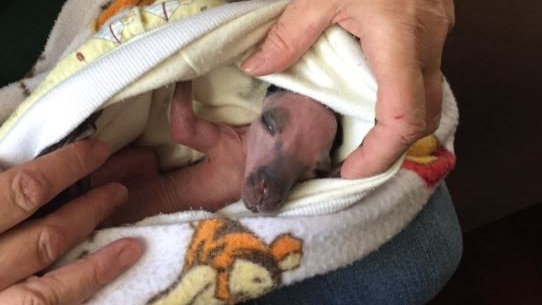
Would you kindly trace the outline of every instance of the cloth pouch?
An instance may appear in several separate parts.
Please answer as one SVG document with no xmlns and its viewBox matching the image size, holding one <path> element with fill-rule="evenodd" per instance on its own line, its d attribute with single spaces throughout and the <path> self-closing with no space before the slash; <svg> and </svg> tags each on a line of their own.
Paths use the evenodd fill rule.
<svg viewBox="0 0 542 305">
<path fill-rule="evenodd" d="M 37 157 L 41 152 L 62 140 L 91 116 L 99 112 L 96 136 L 108 142 L 115 151 L 131 143 L 154 149 L 163 171 L 185 166 L 203 157 L 201 153 L 173 142 L 170 135 L 168 113 L 174 82 L 192 79 L 195 108 L 198 116 L 211 121 L 237 125 L 250 123 L 260 112 L 267 87 L 272 84 L 310 97 L 339 113 L 344 139 L 332 156 L 335 163 L 341 162 L 362 143 L 364 136 L 374 124 L 377 84 L 356 39 L 339 27 L 331 26 L 295 65 L 285 71 L 255 79 L 242 73 L 238 65 L 256 48 L 289 2 L 284 0 L 262 0 L 231 2 L 215 0 L 117 1 L 107 6 L 107 1 L 68 0 L 58 18 L 42 55 L 27 78 L 0 89 L 0 166 L 5 169 Z M 68 254 L 62 263 L 92 252 L 121 237 L 137 237 L 145 240 L 146 252 L 138 264 L 96 294 L 87 304 L 230 304 L 257 297 L 274 289 L 343 267 L 375 250 L 398 233 L 421 210 L 439 182 L 447 175 L 454 165 L 453 143 L 458 117 L 456 102 L 447 82 L 443 79 L 443 110 L 440 126 L 434 134 L 419 141 L 387 171 L 369 178 L 350 180 L 335 178 L 314 179 L 296 185 L 289 195 L 286 205 L 274 215 L 252 214 L 238 201 L 214 213 L 192 210 L 154 216 L 134 224 L 100 230 Z"/>
</svg>

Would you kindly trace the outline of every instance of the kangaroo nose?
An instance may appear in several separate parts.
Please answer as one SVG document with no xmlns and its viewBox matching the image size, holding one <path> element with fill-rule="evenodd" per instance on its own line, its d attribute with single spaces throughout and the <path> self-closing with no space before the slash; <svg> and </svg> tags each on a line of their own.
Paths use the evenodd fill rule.
<svg viewBox="0 0 542 305">
<path fill-rule="evenodd" d="M 246 185 L 246 187 L 243 198 L 245 202 L 246 207 L 253 212 L 261 212 L 262 208 L 265 204 L 268 199 L 269 199 L 270 193 L 271 182 L 272 178 L 267 167 L 265 166 L 259 168 L 251 174 L 249 176 Z"/>
<path fill-rule="evenodd" d="M 266 167 L 262 167 L 255 172 L 251 177 L 251 183 L 254 188 L 256 197 L 254 198 L 257 204 L 262 204 L 267 197 L 269 192 L 268 191 L 268 181 L 270 177 Z"/>
<path fill-rule="evenodd" d="M 285 199 L 294 179 L 289 176 L 285 177 L 279 174 L 277 175 L 276 169 L 272 166 L 263 166 L 257 169 L 256 169 L 248 176 L 244 185 L 242 197 L 246 207 L 253 212 L 261 212 L 266 213 L 276 211 L 281 205 Z"/>
</svg>

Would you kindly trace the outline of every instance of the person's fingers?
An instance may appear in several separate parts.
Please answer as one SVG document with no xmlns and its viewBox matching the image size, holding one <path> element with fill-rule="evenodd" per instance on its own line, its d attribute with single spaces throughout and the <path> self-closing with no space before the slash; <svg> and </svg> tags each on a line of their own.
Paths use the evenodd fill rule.
<svg viewBox="0 0 542 305">
<path fill-rule="evenodd" d="M 52 199 L 65 188 L 71 185 L 97 168 L 104 162 L 109 155 L 109 148 L 105 143 L 95 140 L 86 140 L 68 145 L 56 151 L 0 173 L 0 233 L 5 231 L 32 215 L 38 208 Z"/>
<path fill-rule="evenodd" d="M 369 176 L 382 172 L 394 163 L 413 142 L 435 130 L 440 120 L 442 97 L 442 84 L 440 70 L 442 49 L 449 26 L 447 17 L 444 13 L 440 14 L 435 13 L 435 7 L 416 7 L 406 11 L 416 12 L 416 16 L 407 13 L 398 15 L 391 10 L 391 15 L 382 14 L 373 17 L 370 29 L 355 27 L 360 24 L 353 21 L 351 30 L 361 37 L 362 45 L 379 84 L 376 108 L 376 124 L 367 135 L 362 146 L 352 153 L 342 165 L 341 176 L 345 178 L 356 178 Z M 437 8 L 438 13 L 443 11 Z"/>
<path fill-rule="evenodd" d="M 138 147 L 127 148 L 120 151 L 109 158 L 104 165 L 91 174 L 91 182 L 93 187 L 101 186 L 101 185 L 112 182 L 118 182 L 128 187 L 135 181 L 145 180 L 158 174 L 158 161 L 156 155 L 152 150 Z"/>
<path fill-rule="evenodd" d="M 86 300 L 99 289 L 132 266 L 141 256 L 144 250 L 142 243 L 136 239 L 127 238 L 116 241 L 91 255 L 87 256 L 67 265 L 48 273 L 42 277 L 32 277 L 22 282 L 8 288 L 0 293 L 0 304 L 10 304 L 15 305 L 32 304 L 55 305 L 74 305 L 79 304 Z"/>
<path fill-rule="evenodd" d="M 422 71 L 424 79 L 426 107 L 426 127 L 427 131 L 432 131 L 436 130 L 440 122 L 442 107 L 442 88 L 443 78 L 441 70 L 442 55 L 446 38 L 448 33 L 453 27 L 455 20 L 453 4 L 453 0 L 439 0 L 431 3 L 432 5 L 427 7 L 423 18 L 420 22 L 424 24 L 418 32 L 419 40 L 419 51 Z"/>
<path fill-rule="evenodd" d="M 115 210 L 115 208 L 126 201 L 128 193 L 125 187 L 119 184 L 109 184 L 98 188 L 94 189 L 53 213 L 42 219 L 26 223 L 7 232 L 0 237 L 0 269 L 2 273 L 0 277 L 0 290 L 50 265 L 68 250 L 84 239 L 87 235 L 91 233 L 98 224 Z"/>
<path fill-rule="evenodd" d="M 378 173 L 386 169 L 417 139 L 436 129 L 440 120 L 442 89 L 440 77 L 440 67 L 442 50 L 445 38 L 454 23 L 453 0 L 403 1 L 360 2 L 356 1 L 328 1 L 324 4 L 319 1 L 307 2 L 300 0 L 291 3 L 270 33 L 260 50 L 246 60 L 241 67 L 251 75 L 260 75 L 281 70 L 293 63 L 314 41 L 323 29 L 318 27 L 336 23 L 360 39 L 364 50 L 379 85 L 376 114 L 377 124 L 366 137 L 364 145 L 353 153 L 343 165 L 342 176 L 346 178 L 362 177 Z M 303 18 L 300 22 L 299 11 L 303 11 Z"/>
<path fill-rule="evenodd" d="M 352 153 L 342 165 L 341 174 L 342 178 L 358 178 L 376 174 L 389 167 L 425 129 L 425 98 L 424 81 L 417 54 L 417 39 L 409 29 L 392 23 L 388 18 L 374 20 L 373 24 L 374 28 L 372 32 L 364 33 L 362 43 L 364 49 L 379 85 L 376 106 L 376 124 L 366 136 L 362 146 Z"/>
<path fill-rule="evenodd" d="M 128 204 L 124 205 L 114 212 L 100 227 L 104 228 L 131 223 L 142 220 L 146 217 L 163 213 L 173 213 L 181 209 L 170 209 L 172 203 L 180 203 L 178 192 L 168 184 L 172 183 L 165 178 L 170 174 L 164 174 L 155 176 L 140 182 L 139 184 L 135 184 L 130 189 Z"/>
<path fill-rule="evenodd" d="M 242 63 L 241 69 L 250 75 L 257 76 L 263 75 L 283 70 L 299 59 L 302 55 L 316 40 L 323 31 L 330 25 L 335 14 L 334 1 L 308 0 L 294 0 L 288 5 L 276 24 L 272 26 L 265 40 L 259 49 Z"/>
<path fill-rule="evenodd" d="M 199 118 L 194 112 L 193 107 L 191 81 L 183 81 L 176 84 L 175 90 L 171 104 L 170 115 L 170 129 L 172 137 L 176 142 L 190 147 L 203 153 L 207 153 L 216 143 L 220 135 L 220 131 L 216 124 Z"/>
<path fill-rule="evenodd" d="M 426 114 L 425 118 L 426 132 L 428 134 L 435 131 L 439 127 L 441 118 L 442 108 L 443 91 L 442 87 L 443 79 L 440 70 L 435 72 L 429 73 L 430 72 L 424 73 L 425 94 L 426 106 Z"/>
<path fill-rule="evenodd" d="M 184 141 L 184 135 L 188 133 L 193 133 L 193 125 L 196 118 L 193 110 L 193 106 L 192 85 L 191 81 L 181 81 L 176 83 L 171 103 L 170 114 L 170 131 L 174 140 L 179 141 Z"/>
</svg>

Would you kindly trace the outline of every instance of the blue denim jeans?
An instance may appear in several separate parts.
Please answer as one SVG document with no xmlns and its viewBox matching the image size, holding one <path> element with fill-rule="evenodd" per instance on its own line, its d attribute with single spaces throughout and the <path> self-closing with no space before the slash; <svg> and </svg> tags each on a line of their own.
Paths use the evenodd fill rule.
<svg viewBox="0 0 542 305">
<path fill-rule="evenodd" d="M 443 183 L 437 189 L 424 208 L 403 231 L 376 251 L 351 265 L 327 274 L 308 279 L 299 283 L 276 290 L 260 298 L 242 304 L 249 305 L 339 305 L 359 304 L 378 305 L 390 305 L 401 304 L 410 305 L 427 303 L 442 289 L 457 268 L 462 254 L 462 237 L 460 228 L 447 187 Z"/>
</svg>

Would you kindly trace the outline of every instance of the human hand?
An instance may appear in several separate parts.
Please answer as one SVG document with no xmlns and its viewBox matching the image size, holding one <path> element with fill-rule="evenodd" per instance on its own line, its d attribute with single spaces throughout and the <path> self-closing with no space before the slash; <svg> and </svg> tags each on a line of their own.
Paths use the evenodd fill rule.
<svg viewBox="0 0 542 305">
<path fill-rule="evenodd" d="M 158 159 L 151 149 L 140 147 L 128 147 L 115 154 L 91 176 L 92 184 L 96 186 L 115 181 L 127 186 L 130 192 L 128 203 L 112 215 L 106 222 L 105 226 L 111 226 L 135 222 L 150 216 L 166 213 L 171 213 L 188 210 L 201 209 L 208 211 L 216 211 L 228 203 L 239 200 L 244 168 L 244 147 L 243 138 L 248 126 L 230 126 L 226 124 L 212 123 L 196 116 L 193 109 L 191 81 L 183 81 L 175 84 L 170 110 L 170 130 L 172 139 L 177 143 L 190 147 L 204 154 L 204 158 L 195 163 L 167 171 L 159 171 Z"/>
<path fill-rule="evenodd" d="M 158 162 L 153 152 L 149 149 L 132 147 L 124 149 L 114 155 L 91 176 L 92 184 L 96 186 L 115 181 L 120 182 L 129 189 L 128 203 L 124 205 L 103 223 L 106 227 L 120 225 L 139 221 L 147 217 L 165 213 L 172 213 L 181 211 L 202 209 L 208 211 L 215 211 L 221 208 L 227 203 L 235 202 L 240 197 L 242 176 L 244 168 L 239 151 L 243 148 L 239 143 L 239 133 L 243 133 L 246 128 L 228 128 L 220 125 L 222 135 L 218 136 L 217 141 L 207 151 L 207 157 L 194 164 L 164 172 L 158 172 Z"/>
<path fill-rule="evenodd" d="M 127 190 L 119 184 L 109 184 L 96 188 L 81 196 L 44 218 L 22 222 L 61 191 L 99 167 L 109 155 L 109 151 L 105 144 L 91 139 L 68 145 L 54 152 L 0 173 L 0 304 L 46 304 L 50 305 L 79 304 L 88 298 L 91 294 L 129 268 L 142 255 L 143 247 L 137 239 L 122 239 L 111 244 L 93 254 L 39 276 L 33 275 L 54 263 L 60 256 L 80 242 L 93 231 L 96 226 L 127 198 Z"/>
<path fill-rule="evenodd" d="M 294 63 L 317 39 L 324 30 L 332 24 L 337 24 L 358 37 L 379 85 L 376 107 L 376 124 L 365 137 L 363 144 L 348 157 L 343 164 L 340 175 L 344 178 L 354 178 L 370 176 L 385 170 L 418 139 L 436 130 L 440 120 L 442 101 L 442 78 L 440 70 L 443 46 L 447 35 L 454 22 L 454 9 L 453 0 L 383 0 L 379 1 L 357 0 L 330 1 L 326 0 L 293 0 L 273 27 L 259 50 L 245 61 L 241 67 L 248 74 L 258 76 L 280 71 Z"/>
</svg>

